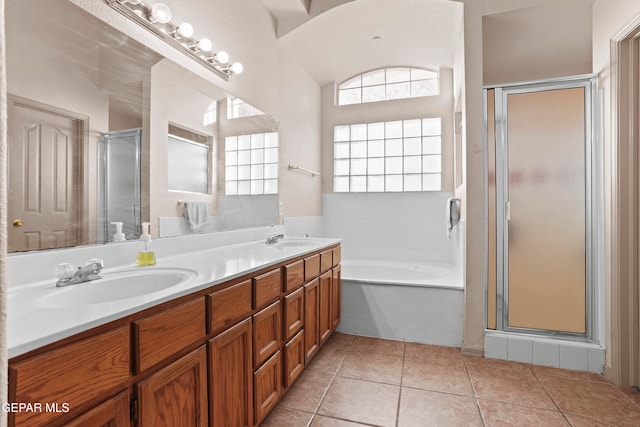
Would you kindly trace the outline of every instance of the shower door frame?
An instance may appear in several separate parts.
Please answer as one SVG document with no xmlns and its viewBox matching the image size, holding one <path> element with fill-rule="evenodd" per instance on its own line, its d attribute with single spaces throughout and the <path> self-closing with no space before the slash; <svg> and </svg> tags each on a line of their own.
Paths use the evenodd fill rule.
<svg viewBox="0 0 640 427">
<path fill-rule="evenodd" d="M 594 269 L 594 250 L 593 239 L 595 232 L 593 214 L 596 210 L 594 192 L 595 163 L 592 155 L 597 151 L 594 124 L 596 120 L 594 104 L 596 97 L 596 78 L 592 75 L 487 87 L 483 90 L 485 118 L 490 119 L 487 115 L 487 91 L 494 89 L 495 151 L 495 179 L 496 261 L 496 330 L 565 338 L 583 341 L 593 341 L 595 326 Z M 509 321 L 509 237 L 508 172 L 508 146 L 507 125 L 508 121 L 507 104 L 508 95 L 539 92 L 584 87 L 585 111 L 584 117 L 585 135 L 584 147 L 585 221 L 585 333 L 580 333 L 510 326 Z M 491 143 L 487 138 L 487 126 L 485 122 L 485 144 Z"/>
</svg>

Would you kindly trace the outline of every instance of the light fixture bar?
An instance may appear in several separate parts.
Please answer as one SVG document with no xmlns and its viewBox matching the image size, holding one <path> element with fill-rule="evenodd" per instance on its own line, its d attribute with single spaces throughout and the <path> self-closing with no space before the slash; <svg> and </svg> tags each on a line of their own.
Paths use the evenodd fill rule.
<svg viewBox="0 0 640 427">
<path fill-rule="evenodd" d="M 196 45 L 200 40 L 189 37 L 181 37 L 176 39 L 172 34 L 176 34 L 178 26 L 169 21 L 165 23 L 152 23 L 149 18 L 152 9 L 141 1 L 133 2 L 125 0 L 105 0 L 108 5 L 121 14 L 135 22 L 187 56 L 193 59 L 215 73 L 219 77 L 226 81 L 230 79 L 233 74 L 240 74 L 227 64 L 218 62 L 210 53 L 192 49 L 190 46 Z M 202 56 L 203 53 L 208 56 Z"/>
</svg>

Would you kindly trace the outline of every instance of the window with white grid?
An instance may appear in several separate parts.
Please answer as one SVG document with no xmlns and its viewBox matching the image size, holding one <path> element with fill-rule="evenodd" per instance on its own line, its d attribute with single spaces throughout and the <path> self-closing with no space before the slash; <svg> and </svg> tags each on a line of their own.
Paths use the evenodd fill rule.
<svg viewBox="0 0 640 427">
<path fill-rule="evenodd" d="M 375 70 L 353 77 L 338 86 L 338 105 L 347 105 L 381 101 L 439 95 L 439 73 L 435 71 L 416 68 L 396 67 Z"/>
<path fill-rule="evenodd" d="M 426 118 L 419 119 L 337 126 L 334 129 L 334 192 L 388 192 L 441 191 L 441 118 Z"/>
<path fill-rule="evenodd" d="M 243 195 L 278 194 L 278 132 L 272 132 L 228 137 L 225 140 L 225 195 Z"/>
</svg>

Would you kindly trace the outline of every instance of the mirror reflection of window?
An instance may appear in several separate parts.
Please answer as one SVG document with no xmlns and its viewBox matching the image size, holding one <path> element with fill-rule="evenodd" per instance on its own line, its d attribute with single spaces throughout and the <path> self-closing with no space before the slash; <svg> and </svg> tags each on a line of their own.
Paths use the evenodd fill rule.
<svg viewBox="0 0 640 427">
<path fill-rule="evenodd" d="M 208 194 L 210 193 L 210 149 L 211 145 L 209 137 L 180 129 L 175 126 L 170 126 L 168 138 L 168 182 L 170 191 L 181 191 Z"/>
<path fill-rule="evenodd" d="M 278 190 L 278 132 L 271 132 L 227 137 L 225 141 L 225 195 L 244 195 L 277 194 Z"/>
<path fill-rule="evenodd" d="M 263 112 L 252 105 L 239 98 L 235 97 L 227 97 L 227 119 L 233 119 L 260 115 L 264 115 Z"/>
</svg>

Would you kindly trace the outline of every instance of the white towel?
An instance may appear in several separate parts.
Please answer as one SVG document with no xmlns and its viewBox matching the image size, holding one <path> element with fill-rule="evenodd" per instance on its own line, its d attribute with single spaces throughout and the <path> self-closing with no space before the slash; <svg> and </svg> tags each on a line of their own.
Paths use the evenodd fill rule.
<svg viewBox="0 0 640 427">
<path fill-rule="evenodd" d="M 208 218 L 207 203 L 203 202 L 184 202 L 184 208 L 183 215 L 189 226 L 193 232 L 198 232 L 202 231 L 206 228 L 209 223 Z"/>
</svg>

